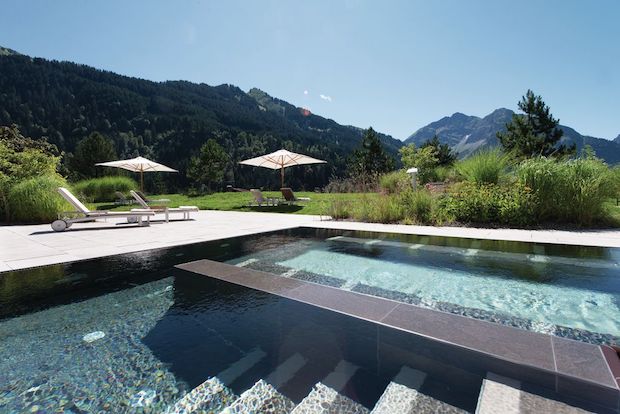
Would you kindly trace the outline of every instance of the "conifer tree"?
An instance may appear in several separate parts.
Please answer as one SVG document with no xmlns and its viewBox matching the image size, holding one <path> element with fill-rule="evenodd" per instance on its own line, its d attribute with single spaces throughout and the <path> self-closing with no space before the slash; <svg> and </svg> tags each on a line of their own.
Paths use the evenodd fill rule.
<svg viewBox="0 0 620 414">
<path fill-rule="evenodd" d="M 519 158 L 529 158 L 538 156 L 557 157 L 574 154 L 576 150 L 575 144 L 569 147 L 562 144 L 558 144 L 563 135 L 563 131 L 558 127 L 560 119 L 555 119 L 550 112 L 550 108 L 546 105 L 541 96 L 535 95 L 530 89 L 517 105 L 524 114 L 514 114 L 510 123 L 506 124 L 506 131 L 496 133 L 505 151 L 512 153 Z"/>
</svg>

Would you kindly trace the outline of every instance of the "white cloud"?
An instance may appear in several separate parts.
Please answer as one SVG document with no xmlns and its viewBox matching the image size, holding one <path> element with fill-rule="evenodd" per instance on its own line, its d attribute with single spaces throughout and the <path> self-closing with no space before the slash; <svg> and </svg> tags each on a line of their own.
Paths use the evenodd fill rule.
<svg viewBox="0 0 620 414">
<path fill-rule="evenodd" d="M 326 101 L 331 102 L 332 100 L 331 96 L 323 95 L 325 94 L 320 94 L 320 98 Z"/>
</svg>

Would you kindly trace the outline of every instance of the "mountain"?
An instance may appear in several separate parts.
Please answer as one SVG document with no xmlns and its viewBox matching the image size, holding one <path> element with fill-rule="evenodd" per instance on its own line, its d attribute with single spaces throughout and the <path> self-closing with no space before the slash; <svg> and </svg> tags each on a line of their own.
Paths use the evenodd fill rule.
<svg viewBox="0 0 620 414">
<path fill-rule="evenodd" d="M 38 139 L 46 139 L 71 156 L 78 142 L 96 130 L 113 139 L 119 158 L 140 155 L 154 158 L 184 172 L 190 158 L 208 138 L 215 138 L 232 157 L 226 175 L 226 181 L 240 187 L 277 185 L 278 177 L 270 171 L 239 166 L 238 161 L 283 147 L 329 161 L 327 165 L 287 170 L 287 183 L 298 188 L 312 188 L 325 185 L 331 175 L 343 175 L 348 155 L 361 144 L 363 129 L 342 125 L 270 96 L 256 88 L 247 93 L 233 85 L 212 86 L 182 81 L 155 82 L 120 75 L 79 64 L 32 58 L 0 47 L 0 125 L 17 124 L 25 135 Z M 170 190 L 187 186 L 184 174 L 158 176 L 159 184 Z M 380 133 L 380 138 L 389 153 L 396 157 L 402 141 Z M 308 168 L 312 168 L 312 174 L 305 174 Z"/>
<path fill-rule="evenodd" d="M 448 144 L 458 153 L 460 158 L 465 158 L 480 149 L 500 145 L 499 141 L 496 136 L 497 132 L 506 130 L 505 126 L 511 119 L 514 112 L 505 108 L 501 108 L 484 117 L 470 116 L 458 112 L 449 117 L 445 117 L 418 130 L 407 138 L 403 143 L 408 144 L 413 143 L 417 146 L 434 137 L 435 133 L 439 138 L 440 142 Z M 565 132 L 561 142 L 568 145 L 575 143 L 579 152 L 586 145 L 591 146 L 597 155 L 610 164 L 620 163 L 620 136 L 613 141 L 605 139 L 582 135 L 568 126 L 560 125 L 560 128 Z"/>
</svg>

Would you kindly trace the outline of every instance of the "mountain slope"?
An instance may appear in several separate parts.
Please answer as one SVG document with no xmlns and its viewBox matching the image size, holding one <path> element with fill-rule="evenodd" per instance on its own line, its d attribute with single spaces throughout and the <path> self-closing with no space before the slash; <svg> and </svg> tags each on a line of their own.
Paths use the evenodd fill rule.
<svg viewBox="0 0 620 414">
<path fill-rule="evenodd" d="M 514 112 L 508 109 L 500 108 L 483 118 L 456 113 L 449 117 L 445 117 L 418 130 L 405 140 L 405 144 L 413 144 L 420 145 L 437 134 L 440 142 L 449 144 L 463 159 L 480 149 L 499 145 L 499 141 L 496 136 L 497 132 L 506 130 L 505 126 L 511 119 Z M 582 135 L 570 127 L 560 125 L 564 132 L 562 143 L 570 145 L 574 142 L 580 152 L 585 145 L 590 145 L 598 156 L 613 164 L 620 162 L 620 136 L 613 141 L 589 136 Z"/>
<path fill-rule="evenodd" d="M 78 142 L 96 130 L 113 139 L 119 157 L 130 157 L 138 154 L 154 158 L 184 171 L 189 159 L 208 138 L 215 138 L 232 156 L 226 180 L 239 186 L 259 186 L 276 184 L 278 178 L 269 172 L 237 166 L 239 160 L 284 147 L 328 160 L 327 166 L 313 167 L 313 174 L 305 174 L 306 168 L 290 169 L 288 184 L 310 188 L 325 185 L 330 175 L 344 173 L 347 156 L 361 143 L 362 129 L 341 125 L 269 96 L 255 89 L 247 93 L 233 85 L 212 86 L 181 81 L 155 82 L 124 76 L 69 62 L 50 61 L 16 54 L 2 47 L 0 55 L 0 124 L 18 124 L 23 133 L 36 139 L 45 137 L 65 152 L 72 153 Z M 389 152 L 394 156 L 403 142 L 382 134 L 381 139 Z M 186 185 L 182 174 L 162 178 L 169 188 Z M 278 105 L 287 111 L 274 110 Z"/>
</svg>

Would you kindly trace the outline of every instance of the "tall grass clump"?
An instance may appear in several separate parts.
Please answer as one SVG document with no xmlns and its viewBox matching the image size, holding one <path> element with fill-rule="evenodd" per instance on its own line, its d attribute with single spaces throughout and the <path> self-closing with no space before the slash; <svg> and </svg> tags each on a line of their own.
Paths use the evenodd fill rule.
<svg viewBox="0 0 620 414">
<path fill-rule="evenodd" d="M 482 150 L 456 164 L 456 170 L 465 180 L 479 185 L 486 184 L 495 184 L 499 183 L 501 178 L 506 174 L 510 161 L 510 157 L 497 148 L 486 150 Z"/>
<path fill-rule="evenodd" d="M 48 175 L 33 178 L 22 181 L 11 188 L 8 195 L 8 203 L 10 207 L 11 217 L 11 221 L 23 223 L 32 223 L 49 222 L 55 220 L 59 212 L 70 210 L 70 207 L 58 193 L 57 188 L 61 186 L 66 186 L 65 180 L 61 176 Z"/>
<path fill-rule="evenodd" d="M 384 193 L 391 194 L 395 194 L 411 189 L 411 177 L 403 170 L 398 170 L 382 175 L 379 181 L 381 189 Z"/>
<path fill-rule="evenodd" d="M 537 213 L 541 221 L 560 222 L 574 224 L 579 226 L 590 225 L 599 220 L 604 220 L 607 214 L 603 203 L 609 198 L 615 195 L 617 184 L 614 171 L 610 169 L 603 161 L 595 158 L 583 158 L 565 161 L 559 161 L 542 157 L 524 161 L 517 167 L 517 175 L 521 182 L 535 193 L 537 197 Z"/>
<path fill-rule="evenodd" d="M 402 205 L 404 221 L 419 224 L 430 224 L 433 220 L 434 201 L 433 197 L 429 191 L 424 189 L 420 189 L 416 191 L 409 190 L 402 193 L 398 196 L 399 203 Z"/>
<path fill-rule="evenodd" d="M 113 201 L 117 199 L 115 192 L 117 191 L 125 193 L 129 191 L 138 188 L 136 181 L 128 177 L 120 176 L 105 176 L 105 177 L 89 179 L 80 181 L 72 185 L 73 190 L 82 197 L 87 200 L 93 202 L 102 202 Z"/>
</svg>

